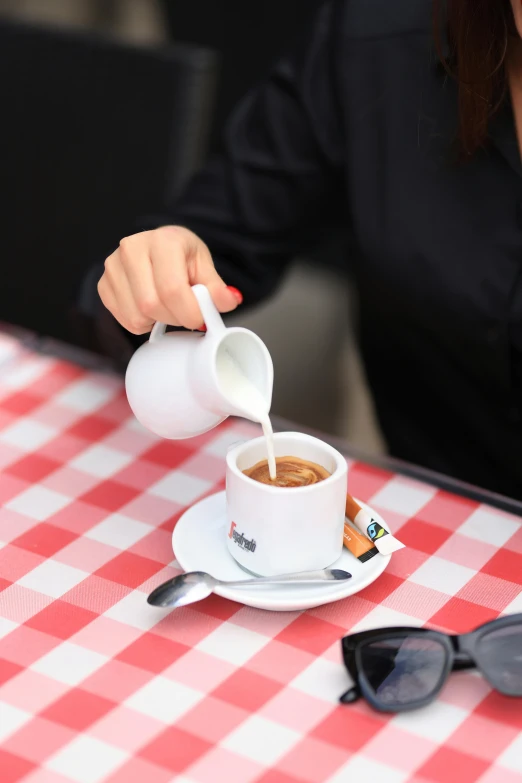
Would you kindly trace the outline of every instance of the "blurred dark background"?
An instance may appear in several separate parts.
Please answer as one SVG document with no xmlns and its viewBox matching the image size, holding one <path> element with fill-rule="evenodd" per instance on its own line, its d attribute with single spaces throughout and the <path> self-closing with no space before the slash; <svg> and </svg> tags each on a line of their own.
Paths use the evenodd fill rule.
<svg viewBox="0 0 522 783">
<path fill-rule="evenodd" d="M 181 190 L 186 179 L 219 145 L 222 128 L 233 105 L 269 71 L 271 65 L 311 20 L 322 0 L 265 0 L 259 3 L 225 0 L 0 0 L 0 99 L 3 119 L 0 125 L 0 163 L 3 186 L 0 235 L 4 280 L 0 292 L 0 319 L 95 350 L 122 339 L 106 317 L 94 324 L 76 313 L 77 295 L 87 270 L 113 250 L 115 239 L 128 232 L 139 214 L 160 210 L 165 197 Z M 267 342 L 276 366 L 273 411 L 303 424 L 347 437 L 370 452 L 383 449 L 351 328 L 356 301 L 336 245 L 326 238 L 323 247 L 296 261 L 278 295 L 254 312 L 234 315 L 233 320 L 255 330 Z M 126 356 L 124 340 L 111 353 Z M 299 352 L 304 337 L 307 353 Z"/>
</svg>

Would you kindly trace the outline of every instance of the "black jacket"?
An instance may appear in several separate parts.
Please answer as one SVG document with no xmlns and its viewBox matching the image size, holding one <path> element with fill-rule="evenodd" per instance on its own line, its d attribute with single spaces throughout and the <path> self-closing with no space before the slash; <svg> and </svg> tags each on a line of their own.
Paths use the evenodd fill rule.
<svg viewBox="0 0 522 783">
<path fill-rule="evenodd" d="M 237 109 L 227 128 L 224 154 L 210 163 L 193 181 L 181 202 L 149 221 L 148 226 L 169 222 L 187 225 L 205 240 L 223 277 L 253 302 L 270 295 L 291 258 L 329 231 L 333 217 L 341 224 L 347 240 L 347 261 L 360 293 L 360 341 L 382 428 L 394 455 L 513 496 L 522 497 L 521 353 L 522 343 L 522 169 L 509 101 L 491 126 L 491 143 L 468 164 L 456 164 L 451 152 L 457 126 L 456 84 L 447 76 L 434 49 L 430 0 L 338 0 L 326 3 L 305 39 Z"/>
</svg>

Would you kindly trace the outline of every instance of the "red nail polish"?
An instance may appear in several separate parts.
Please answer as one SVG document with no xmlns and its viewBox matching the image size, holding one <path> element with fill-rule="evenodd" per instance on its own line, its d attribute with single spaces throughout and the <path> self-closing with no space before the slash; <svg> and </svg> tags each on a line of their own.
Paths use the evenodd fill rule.
<svg viewBox="0 0 522 783">
<path fill-rule="evenodd" d="M 207 328 L 205 324 L 203 324 L 200 328 L 199 330 L 202 332 L 206 332 L 207 330 Z"/>
<path fill-rule="evenodd" d="M 236 288 L 232 286 L 227 286 L 228 290 L 234 295 L 240 305 L 243 301 L 243 296 L 241 292 Z"/>
</svg>

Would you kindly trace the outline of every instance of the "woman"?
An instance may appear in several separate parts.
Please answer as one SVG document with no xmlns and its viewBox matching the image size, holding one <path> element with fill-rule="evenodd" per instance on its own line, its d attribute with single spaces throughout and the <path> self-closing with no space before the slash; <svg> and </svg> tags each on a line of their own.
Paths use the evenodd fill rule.
<svg viewBox="0 0 522 783">
<path fill-rule="evenodd" d="M 218 308 L 225 312 L 270 295 L 290 258 L 328 231 L 334 214 L 342 226 L 350 249 L 346 257 L 360 290 L 360 343 L 381 424 L 392 454 L 512 496 L 522 497 L 522 167 L 518 139 L 522 121 L 522 0 L 412 0 L 336 0 L 325 4 L 307 38 L 238 109 L 228 126 L 224 152 L 197 176 L 180 202 L 149 222 L 148 230 L 126 238 L 107 260 L 99 288 L 102 301 L 124 327 L 136 334 L 148 332 L 155 319 L 196 329 L 203 323 L 189 284 L 207 283 Z"/>
</svg>

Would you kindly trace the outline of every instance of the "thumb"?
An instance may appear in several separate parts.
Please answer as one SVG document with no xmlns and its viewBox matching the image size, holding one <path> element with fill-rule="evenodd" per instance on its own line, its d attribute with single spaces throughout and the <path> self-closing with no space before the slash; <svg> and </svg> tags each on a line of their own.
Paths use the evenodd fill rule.
<svg viewBox="0 0 522 783">
<path fill-rule="evenodd" d="M 219 311 L 224 313 L 233 311 L 242 303 L 243 299 L 241 292 L 236 288 L 232 286 L 227 286 L 218 273 L 215 267 L 208 251 L 208 255 L 203 257 L 198 265 L 197 282 L 202 284 L 207 287 L 216 306 Z"/>
</svg>

